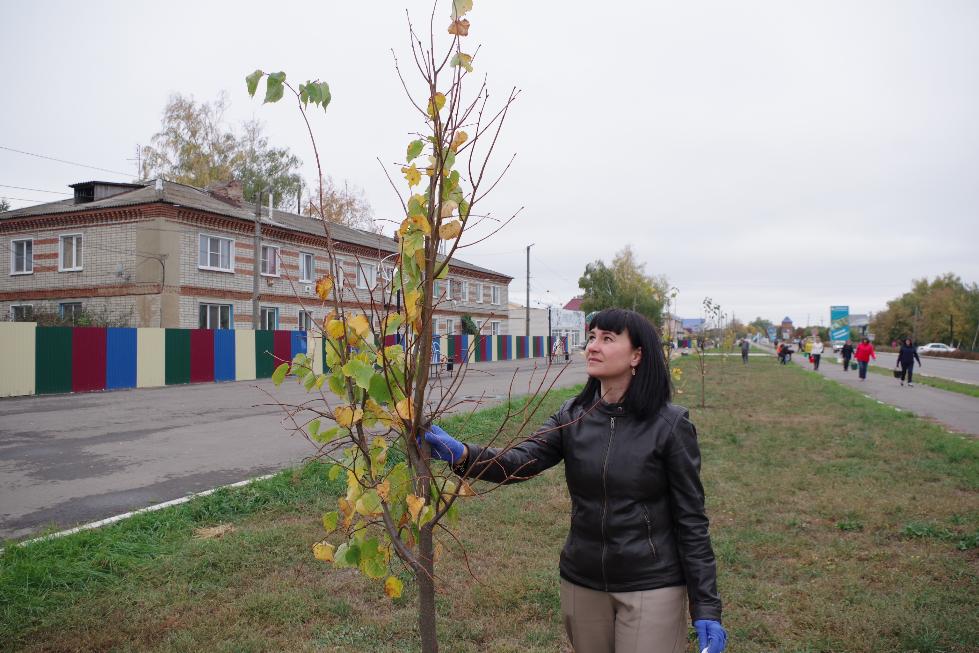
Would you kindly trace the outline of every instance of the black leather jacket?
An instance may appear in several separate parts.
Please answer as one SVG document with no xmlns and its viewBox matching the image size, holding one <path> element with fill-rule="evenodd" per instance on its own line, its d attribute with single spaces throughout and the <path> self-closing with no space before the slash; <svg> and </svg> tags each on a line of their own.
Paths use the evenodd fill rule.
<svg viewBox="0 0 979 653">
<path fill-rule="evenodd" d="M 703 489 L 699 478 L 700 456 L 695 429 L 684 408 L 667 404 L 655 418 L 642 422 L 632 418 L 621 406 L 601 403 L 590 410 L 567 401 L 532 437 L 507 450 L 469 445 L 469 459 L 457 471 L 483 480 L 506 483 L 523 481 L 564 460 L 566 478 L 572 502 L 570 531 L 561 554 L 560 575 L 568 581 L 592 589 L 613 592 L 641 591 L 685 584 L 692 618 L 720 620 L 722 608 L 716 585 L 716 567 L 705 514 Z"/>
</svg>

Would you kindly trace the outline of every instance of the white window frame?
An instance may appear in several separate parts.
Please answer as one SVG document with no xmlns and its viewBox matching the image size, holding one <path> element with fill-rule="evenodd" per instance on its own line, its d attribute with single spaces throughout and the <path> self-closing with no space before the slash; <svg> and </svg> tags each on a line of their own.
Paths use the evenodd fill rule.
<svg viewBox="0 0 979 653">
<path fill-rule="evenodd" d="M 260 247 L 260 276 L 279 278 L 280 274 L 279 263 L 281 259 L 279 246 L 262 244 Z M 269 260 L 265 255 L 266 250 L 271 250 L 275 253 L 271 260 L 271 264 L 274 269 L 272 272 L 267 271 L 268 269 Z"/>
<path fill-rule="evenodd" d="M 222 304 L 211 302 L 200 302 L 198 311 L 199 319 L 199 328 L 212 330 L 233 329 L 233 304 Z M 228 308 L 228 327 L 220 327 L 221 319 L 221 313 L 223 308 Z M 200 325 L 200 308 L 207 308 L 206 324 L 203 326 Z M 211 324 L 211 308 L 217 308 L 217 327 Z"/>
<path fill-rule="evenodd" d="M 491 331 L 490 335 L 495 336 L 502 335 L 500 331 L 501 331 L 501 321 L 495 320 L 490 322 Z"/>
<path fill-rule="evenodd" d="M 235 257 L 235 239 L 225 236 L 221 236 L 202 232 L 198 234 L 198 269 L 229 273 L 234 273 Z M 220 241 L 227 241 L 229 244 L 229 259 L 227 268 L 210 265 L 210 253 L 211 255 L 210 242 L 212 239 Z M 208 259 L 204 262 L 201 261 L 201 249 L 200 247 L 202 239 L 208 239 L 207 254 Z M 219 264 L 220 264 L 221 253 L 219 244 L 218 252 Z"/>
<path fill-rule="evenodd" d="M 500 305 L 501 301 L 501 291 L 500 286 L 496 285 L 491 285 L 491 305 Z"/>
<path fill-rule="evenodd" d="M 261 306 L 260 309 L 260 321 L 259 328 L 262 330 L 278 330 L 279 322 L 279 311 L 278 307 Z M 272 315 L 274 322 L 273 328 L 269 329 L 267 319 L 268 315 Z"/>
<path fill-rule="evenodd" d="M 462 279 L 464 280 L 460 280 L 461 285 L 460 302 L 467 303 L 469 298 L 468 297 L 469 281 Z"/>
<path fill-rule="evenodd" d="M 483 294 L 483 286 L 482 282 L 475 282 L 474 285 L 476 293 L 476 298 L 474 303 L 480 304 L 484 303 Z"/>
<path fill-rule="evenodd" d="M 33 274 L 33 238 L 20 238 L 11 240 L 10 251 L 10 275 L 22 275 Z M 15 269 L 16 259 L 16 247 L 18 243 L 29 243 L 31 252 L 28 258 L 25 251 L 25 269 L 19 271 Z"/>
<path fill-rule="evenodd" d="M 374 263 L 358 262 L 357 267 L 357 289 L 373 289 L 376 285 L 377 267 Z"/>
<path fill-rule="evenodd" d="M 83 233 L 67 233 L 59 235 L 58 256 L 58 272 L 74 272 L 83 270 Z M 72 239 L 72 243 L 77 242 L 77 245 L 72 246 L 73 252 L 73 267 L 64 267 L 65 255 L 65 244 L 66 239 Z"/>
<path fill-rule="evenodd" d="M 309 332 L 313 329 L 313 325 L 315 324 L 312 312 L 300 310 L 298 313 L 297 330 Z"/>
<path fill-rule="evenodd" d="M 59 319 L 65 319 L 65 306 L 78 306 L 77 313 L 81 313 L 83 311 L 82 302 L 78 301 L 73 301 L 69 302 L 60 302 L 58 306 L 59 314 Z M 72 317 L 73 323 L 77 315 L 73 309 L 72 313 L 73 313 Z"/>
<path fill-rule="evenodd" d="M 311 283 L 315 277 L 315 255 L 307 252 L 300 252 L 299 256 L 300 278 L 300 282 Z M 308 260 L 309 264 L 307 270 L 306 262 Z"/>
<path fill-rule="evenodd" d="M 455 320 L 452 318 L 447 318 L 445 321 L 445 333 L 448 335 L 454 335 L 455 331 Z"/>
<path fill-rule="evenodd" d="M 15 314 L 15 309 L 20 308 L 25 308 L 25 307 L 30 309 L 30 318 L 32 319 L 22 321 L 33 321 L 34 315 L 33 304 L 27 303 L 23 303 L 21 304 L 12 304 L 10 307 L 10 317 L 11 321 L 17 321 Z"/>
</svg>

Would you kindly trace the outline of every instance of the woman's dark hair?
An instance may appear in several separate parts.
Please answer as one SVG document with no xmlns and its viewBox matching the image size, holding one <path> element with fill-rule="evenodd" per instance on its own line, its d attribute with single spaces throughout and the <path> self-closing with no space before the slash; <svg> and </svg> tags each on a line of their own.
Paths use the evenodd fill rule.
<svg viewBox="0 0 979 653">
<path fill-rule="evenodd" d="M 618 334 L 627 331 L 633 347 L 641 349 L 642 354 L 634 376 L 621 402 L 624 408 L 631 414 L 642 420 L 654 417 L 671 398 L 672 392 L 671 380 L 665 361 L 662 343 L 656 328 L 646 317 L 633 311 L 622 309 L 605 309 L 594 315 L 588 325 L 588 332 L 596 328 Z M 585 386 L 573 403 L 588 408 L 600 399 L 601 385 L 598 379 L 590 376 Z"/>
</svg>

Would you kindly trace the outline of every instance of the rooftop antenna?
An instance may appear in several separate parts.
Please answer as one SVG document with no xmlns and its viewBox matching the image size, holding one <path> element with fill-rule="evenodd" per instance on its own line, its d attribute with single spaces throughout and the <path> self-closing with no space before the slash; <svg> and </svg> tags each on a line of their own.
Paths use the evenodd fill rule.
<svg viewBox="0 0 979 653">
<path fill-rule="evenodd" d="M 141 152 L 142 148 L 140 144 L 136 143 L 136 154 L 135 158 L 129 158 L 125 160 L 130 161 L 134 161 L 136 165 L 136 180 L 143 180 L 142 172 L 141 159 Z"/>
</svg>

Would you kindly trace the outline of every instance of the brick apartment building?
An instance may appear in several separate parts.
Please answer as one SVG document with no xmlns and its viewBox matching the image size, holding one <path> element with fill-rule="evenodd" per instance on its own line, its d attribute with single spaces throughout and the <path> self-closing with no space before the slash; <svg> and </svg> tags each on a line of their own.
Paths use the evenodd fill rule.
<svg viewBox="0 0 979 653">
<path fill-rule="evenodd" d="M 7 270 L 0 283 L 0 319 L 30 321 L 40 312 L 55 313 L 67 320 L 84 315 L 115 326 L 201 328 L 252 328 L 255 269 L 255 207 L 241 200 L 240 186 L 234 183 L 209 190 L 158 180 L 132 184 L 94 181 L 72 184 L 73 198 L 0 213 L 0 269 Z M 322 320 L 329 309 L 315 296 L 314 281 L 330 269 L 323 226 L 318 219 L 262 208 L 259 262 L 259 329 L 306 329 Z M 439 283 L 435 333 L 461 333 L 461 316 L 470 315 L 479 323 L 486 322 L 484 333 L 506 335 L 509 276 L 453 259 L 448 279 Z M 342 300 L 346 308 L 361 309 L 373 299 L 383 306 L 385 281 L 390 280 L 398 244 L 389 237 L 334 224 L 330 229 L 343 271 Z"/>
</svg>

